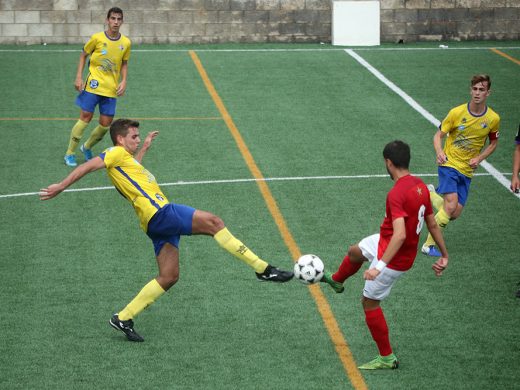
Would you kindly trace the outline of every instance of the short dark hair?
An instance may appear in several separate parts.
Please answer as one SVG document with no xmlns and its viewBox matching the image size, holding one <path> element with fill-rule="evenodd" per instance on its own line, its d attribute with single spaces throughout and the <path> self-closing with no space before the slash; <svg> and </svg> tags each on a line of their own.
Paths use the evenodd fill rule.
<svg viewBox="0 0 520 390">
<path fill-rule="evenodd" d="M 123 17 L 123 12 L 121 8 L 117 7 L 113 7 L 109 9 L 107 15 L 107 19 L 109 19 L 112 13 L 119 14 Z"/>
<path fill-rule="evenodd" d="M 386 145 L 383 151 L 383 157 L 390 160 L 396 168 L 408 169 L 411 157 L 409 145 L 404 142 L 399 140 L 396 140 L 391 142 Z"/>
<path fill-rule="evenodd" d="M 113 122 L 110 127 L 110 136 L 112 141 L 114 145 L 117 145 L 117 136 L 121 135 L 121 136 L 125 137 L 128 133 L 129 128 L 139 128 L 139 122 L 134 120 L 121 118 Z"/>
<path fill-rule="evenodd" d="M 476 74 L 478 75 L 474 75 L 471 80 L 471 84 L 472 88 L 475 84 L 487 82 L 487 89 L 489 90 L 491 87 L 491 80 L 489 75 L 485 74 Z"/>
</svg>

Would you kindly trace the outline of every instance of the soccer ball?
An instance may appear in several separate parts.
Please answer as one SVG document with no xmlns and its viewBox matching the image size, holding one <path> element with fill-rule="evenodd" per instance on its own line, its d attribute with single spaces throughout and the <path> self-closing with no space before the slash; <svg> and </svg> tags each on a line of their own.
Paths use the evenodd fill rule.
<svg viewBox="0 0 520 390">
<path fill-rule="evenodd" d="M 312 284 L 320 281 L 323 275 L 324 271 L 324 265 L 322 261 L 317 255 L 307 254 L 300 257 L 294 266 L 294 274 L 298 280 L 305 284 Z"/>
</svg>

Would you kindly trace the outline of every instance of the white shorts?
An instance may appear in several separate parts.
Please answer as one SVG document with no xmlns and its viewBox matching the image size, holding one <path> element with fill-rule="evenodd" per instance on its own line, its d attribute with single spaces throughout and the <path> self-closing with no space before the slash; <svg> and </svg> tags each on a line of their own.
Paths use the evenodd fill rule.
<svg viewBox="0 0 520 390">
<path fill-rule="evenodd" d="M 404 273 L 404 271 L 398 271 L 385 267 L 377 277 L 375 280 L 366 280 L 363 292 L 363 296 L 370 299 L 382 301 L 384 299 L 389 295 L 392 288 L 395 283 Z M 374 268 L 378 261 L 377 255 L 380 236 L 379 234 L 375 234 L 362 239 L 358 245 L 364 257 L 366 257 L 371 263 L 369 268 Z"/>
</svg>

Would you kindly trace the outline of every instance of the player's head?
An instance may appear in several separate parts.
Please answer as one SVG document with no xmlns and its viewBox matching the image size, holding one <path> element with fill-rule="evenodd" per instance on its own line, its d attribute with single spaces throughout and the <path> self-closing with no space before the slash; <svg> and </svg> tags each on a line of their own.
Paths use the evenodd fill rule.
<svg viewBox="0 0 520 390">
<path fill-rule="evenodd" d="M 107 13 L 107 19 L 110 19 L 112 15 L 113 14 L 120 15 L 120 18 L 123 19 L 123 12 L 121 8 L 117 7 L 113 7 L 109 9 Z"/>
<path fill-rule="evenodd" d="M 471 88 L 470 92 L 472 103 L 482 105 L 480 104 L 485 104 L 487 98 L 490 94 L 491 84 L 491 80 L 489 75 L 483 74 L 479 74 L 473 76 L 471 80 Z"/>
<path fill-rule="evenodd" d="M 491 89 L 491 80 L 489 75 L 485 74 L 476 74 L 478 75 L 474 75 L 471 80 L 471 85 L 472 87 L 480 83 L 482 83 L 488 90 Z"/>
<path fill-rule="evenodd" d="M 400 169 L 408 169 L 411 157 L 409 145 L 404 142 L 399 140 L 396 140 L 389 143 L 384 147 L 383 154 L 384 159 L 390 161 L 395 168 Z M 388 163 L 387 166 L 388 169 Z"/>
<path fill-rule="evenodd" d="M 121 118 L 116 120 L 111 124 L 110 129 L 110 136 L 112 141 L 114 145 L 121 145 L 121 137 L 123 138 L 127 136 L 130 128 L 139 129 L 139 122 L 134 120 Z"/>
</svg>

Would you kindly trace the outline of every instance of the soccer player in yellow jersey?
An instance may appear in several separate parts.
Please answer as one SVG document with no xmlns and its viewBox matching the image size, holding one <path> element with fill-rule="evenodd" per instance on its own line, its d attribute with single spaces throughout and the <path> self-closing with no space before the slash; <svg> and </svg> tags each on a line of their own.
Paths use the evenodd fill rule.
<svg viewBox="0 0 520 390">
<path fill-rule="evenodd" d="M 151 304 L 176 283 L 179 277 L 179 253 L 178 249 L 180 236 L 185 235 L 197 234 L 213 236 L 219 245 L 254 269 L 259 281 L 285 282 L 293 278 L 293 273 L 276 268 L 261 259 L 229 232 L 221 218 L 211 213 L 183 205 L 170 203 L 158 185 L 153 175 L 140 164 L 158 131 L 148 133 L 141 149 L 137 151 L 140 143 L 139 123 L 128 119 L 118 119 L 110 126 L 110 136 L 115 146 L 110 148 L 76 168 L 60 183 L 50 185 L 40 191 L 40 200 L 47 200 L 56 196 L 88 173 L 104 168 L 117 190 L 132 204 L 139 219 L 141 227 L 153 242 L 159 271 L 158 276 L 151 280 L 124 309 L 110 319 L 111 326 L 123 332 L 130 341 L 143 341 L 142 337 L 133 329 L 133 318 Z"/>
<path fill-rule="evenodd" d="M 437 189 L 429 185 L 430 194 L 434 207 L 438 210 L 435 218 L 440 228 L 445 228 L 448 223 L 460 216 L 467 199 L 472 177 L 481 162 L 494 152 L 498 143 L 500 119 L 499 115 L 486 105 L 486 101 L 491 91 L 491 81 L 489 75 L 482 74 L 472 76 L 470 94 L 471 98 L 469 102 L 453 108 L 442 122 L 434 137 L 433 142 L 437 158 L 439 183 Z M 440 253 L 436 247 L 432 236 L 430 234 L 422 247 L 422 252 L 427 255 L 439 257 Z M 489 144 L 484 148 L 487 139 L 489 139 Z M 442 141 L 445 137 L 444 147 L 442 147 Z"/>
<path fill-rule="evenodd" d="M 64 158 L 66 165 L 73 167 L 77 166 L 75 151 L 81 139 L 85 129 L 92 119 L 97 105 L 100 113 L 98 126 L 93 130 L 89 138 L 80 148 L 86 160 L 93 158 L 91 148 L 100 141 L 108 130 L 115 114 L 117 98 L 125 93 L 127 82 L 128 65 L 131 49 L 131 40 L 119 32 L 123 19 L 123 12 L 120 8 L 114 7 L 108 11 L 106 22 L 108 26 L 107 30 L 94 34 L 85 45 L 80 55 L 75 82 L 75 89 L 80 92 L 75 102 L 80 108 L 80 118 L 73 127 L 70 134 L 69 145 Z M 83 82 L 83 72 L 87 59 L 90 55 L 89 72 L 85 82 Z"/>
</svg>

